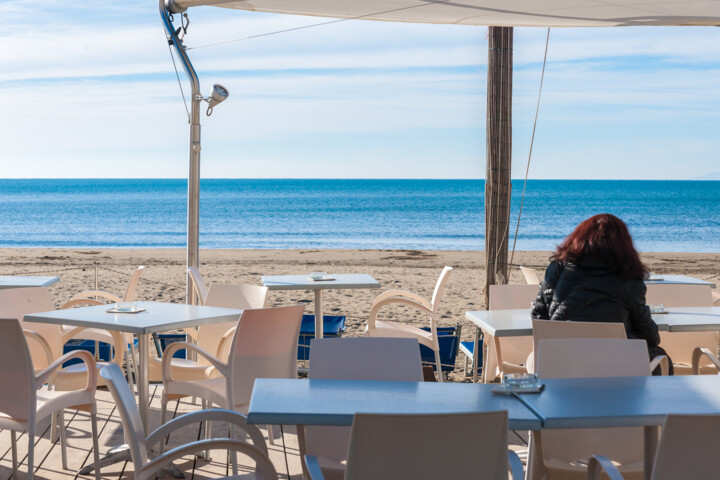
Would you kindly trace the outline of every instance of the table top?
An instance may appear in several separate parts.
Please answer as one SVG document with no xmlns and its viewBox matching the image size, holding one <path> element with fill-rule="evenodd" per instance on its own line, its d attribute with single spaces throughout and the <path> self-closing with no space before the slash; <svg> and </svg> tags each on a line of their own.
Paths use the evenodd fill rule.
<svg viewBox="0 0 720 480">
<path fill-rule="evenodd" d="M 144 307 L 145 311 L 138 313 L 109 313 L 105 311 L 113 305 L 102 305 L 59 310 L 24 315 L 24 321 L 79 326 L 91 328 L 98 328 L 138 334 L 149 334 L 193 326 L 232 321 L 237 321 L 243 310 L 158 302 L 150 302 L 140 301 L 135 303 L 139 309 Z"/>
<path fill-rule="evenodd" d="M 720 414 L 720 376 L 715 375 L 602 378 L 549 379 L 541 380 L 546 386 L 542 393 L 517 395 L 520 399 L 539 414 L 543 421 L 543 428 L 582 428 L 662 425 L 667 414 Z"/>
<path fill-rule="evenodd" d="M 0 289 L 30 287 L 47 287 L 59 282 L 61 278 L 58 276 L 0 276 Z"/>
<path fill-rule="evenodd" d="M 660 315 L 653 315 L 654 320 L 661 316 L 667 317 L 671 332 L 706 331 L 720 330 L 720 307 L 668 307 L 664 309 L 669 313 Z"/>
<path fill-rule="evenodd" d="M 335 280 L 323 280 L 317 281 L 309 279 L 309 271 L 306 275 L 288 275 L 266 276 L 261 277 L 263 285 L 271 290 L 341 289 L 355 289 L 380 288 L 380 283 L 371 276 L 367 274 L 338 274 L 328 273 L 328 276 Z"/>
<path fill-rule="evenodd" d="M 673 275 L 657 274 L 644 281 L 647 284 L 675 284 L 698 285 L 704 285 L 712 287 L 710 288 L 715 288 L 716 284 L 712 282 L 684 275 Z"/>
<path fill-rule="evenodd" d="M 528 408 L 512 396 L 491 394 L 492 385 L 463 383 L 407 382 L 337 380 L 256 379 L 248 412 L 248 423 L 260 424 L 333 425 L 351 425 L 354 413 L 420 414 L 425 413 L 462 413 L 484 411 L 508 410 L 510 428 L 529 430 L 541 428 L 541 422 Z"/>
<path fill-rule="evenodd" d="M 532 335 L 532 322 L 530 309 L 514 309 L 506 310 L 468 311 L 464 317 L 489 334 L 496 337 L 521 336 L 528 336 Z M 666 314 L 653 315 L 653 320 L 657 323 L 659 331 L 666 331 L 671 330 L 670 324 L 671 319 L 675 315 Z"/>
</svg>

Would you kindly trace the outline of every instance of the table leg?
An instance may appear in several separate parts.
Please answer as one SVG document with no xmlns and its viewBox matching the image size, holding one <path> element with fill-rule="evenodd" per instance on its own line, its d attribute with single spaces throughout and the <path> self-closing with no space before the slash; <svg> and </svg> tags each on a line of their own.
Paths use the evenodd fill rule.
<svg viewBox="0 0 720 480">
<path fill-rule="evenodd" d="M 138 341 L 139 352 L 138 379 L 137 391 L 138 389 L 138 404 L 142 423 L 145 429 L 145 434 L 148 435 L 149 431 L 149 376 L 150 334 L 138 334 L 139 343 Z"/>
<path fill-rule="evenodd" d="M 322 289 L 314 289 L 315 299 L 315 338 L 323 338 L 323 306 Z"/>
<path fill-rule="evenodd" d="M 474 343 L 473 354 L 472 366 L 473 370 L 472 382 L 477 384 L 478 377 L 477 379 L 478 365 L 478 357 L 479 357 L 478 353 L 480 332 L 480 328 L 476 326 L 475 331 Z"/>
<path fill-rule="evenodd" d="M 655 454 L 657 447 L 659 435 L 659 426 L 646 426 L 644 429 L 644 462 L 643 469 L 644 467 L 643 476 L 644 480 L 651 480 L 652 472 L 654 462 Z"/>
</svg>

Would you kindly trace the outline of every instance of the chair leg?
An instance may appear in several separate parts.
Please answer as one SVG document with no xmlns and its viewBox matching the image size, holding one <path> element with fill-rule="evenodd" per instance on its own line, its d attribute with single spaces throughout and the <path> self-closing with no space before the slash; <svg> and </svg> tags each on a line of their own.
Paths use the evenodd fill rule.
<svg viewBox="0 0 720 480">
<path fill-rule="evenodd" d="M 13 478 L 19 478 L 18 472 L 17 451 L 17 442 L 16 433 L 13 429 L 10 433 L 11 433 L 11 440 L 12 458 Z"/>
<path fill-rule="evenodd" d="M 68 469 L 67 462 L 67 445 L 66 438 L 65 423 L 64 410 L 57 411 L 58 417 L 58 425 L 60 438 L 61 452 L 62 467 L 65 471 Z"/>
<path fill-rule="evenodd" d="M 270 445 L 275 445 L 274 438 L 273 425 L 268 424 L 267 426 L 268 436 L 268 441 Z"/>
<path fill-rule="evenodd" d="M 204 421 L 204 437 L 206 440 L 211 438 L 212 424 L 210 421 Z M 212 408 L 212 403 L 201 398 L 201 407 L 203 410 Z M 209 462 L 211 461 L 210 452 L 209 450 L 205 450 L 204 455 L 205 460 Z"/>
<path fill-rule="evenodd" d="M 97 417 L 96 413 L 91 413 L 91 422 L 93 441 L 93 454 L 95 469 L 95 480 L 101 480 L 100 471 L 99 443 L 99 438 L 97 426 Z"/>
<path fill-rule="evenodd" d="M 435 357 L 437 371 L 437 374 L 438 382 L 443 383 L 444 381 L 444 376 L 442 371 L 442 367 L 441 363 L 439 350 L 434 351 Z"/>
<path fill-rule="evenodd" d="M 28 446 L 27 465 L 28 471 L 27 476 L 27 480 L 32 480 L 34 475 L 34 431 L 31 430 L 27 432 L 28 438 Z"/>
</svg>

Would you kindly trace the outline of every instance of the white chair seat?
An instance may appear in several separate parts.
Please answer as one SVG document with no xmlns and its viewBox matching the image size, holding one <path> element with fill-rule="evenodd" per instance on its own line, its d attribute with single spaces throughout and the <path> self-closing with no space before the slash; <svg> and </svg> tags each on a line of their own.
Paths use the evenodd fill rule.
<svg viewBox="0 0 720 480">
<path fill-rule="evenodd" d="M 587 477 L 587 465 L 573 465 L 569 464 L 565 461 L 556 458 L 552 458 L 545 461 L 546 465 L 553 471 L 553 478 L 563 479 L 576 478 L 579 480 L 585 480 Z M 621 464 L 614 463 L 617 468 L 622 474 L 626 480 L 631 479 L 641 480 L 643 476 L 643 461 Z M 589 459 L 584 459 L 585 463 Z"/>
<path fill-rule="evenodd" d="M 433 341 L 431 332 L 423 330 L 419 328 L 405 323 L 397 322 L 376 320 L 375 325 L 375 329 L 369 331 L 369 336 L 374 337 L 386 337 L 417 338 L 418 342 L 431 348 L 433 348 Z"/>
<path fill-rule="evenodd" d="M 77 363 L 66 367 L 58 371 L 53 383 L 58 390 L 78 390 L 83 388 L 87 382 L 87 369 L 84 363 Z M 99 374 L 100 370 L 106 366 L 115 362 L 96 362 L 96 374 Z M 102 378 L 98 377 L 97 386 L 104 386 L 105 384 Z"/>
<path fill-rule="evenodd" d="M 190 381 L 198 381 L 220 377 L 220 374 L 215 367 L 201 364 L 191 360 L 180 358 L 172 358 L 171 363 L 171 367 L 174 378 L 179 378 Z M 150 364 L 150 381 L 162 381 L 162 358 L 152 358 Z"/>
<path fill-rule="evenodd" d="M 195 396 L 208 400 L 222 408 L 228 409 L 232 409 L 227 403 L 227 381 L 225 377 L 219 377 L 221 378 L 194 380 L 196 381 L 180 381 L 176 382 L 172 381 L 166 383 L 166 394 L 169 396 L 175 395 L 182 396 Z M 240 412 L 247 411 L 247 404 L 244 409 L 235 409 Z"/>
</svg>

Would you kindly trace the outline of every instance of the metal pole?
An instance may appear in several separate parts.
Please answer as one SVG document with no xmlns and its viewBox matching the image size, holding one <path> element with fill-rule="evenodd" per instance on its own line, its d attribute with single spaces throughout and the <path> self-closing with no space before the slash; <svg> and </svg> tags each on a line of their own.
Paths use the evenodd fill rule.
<svg viewBox="0 0 720 480">
<path fill-rule="evenodd" d="M 159 0 L 160 15 L 167 32 L 169 45 L 173 46 L 182 64 L 191 85 L 191 112 L 189 120 L 190 126 L 190 138 L 188 184 L 187 213 L 187 267 L 199 267 L 199 202 L 201 134 L 200 117 L 200 103 L 202 99 L 198 77 L 181 41 L 177 36 L 170 18 L 171 13 L 181 13 L 185 10 L 178 10 L 170 0 Z M 197 298 L 191 287 L 189 274 L 186 274 L 186 302 L 192 304 L 197 304 Z"/>
</svg>

